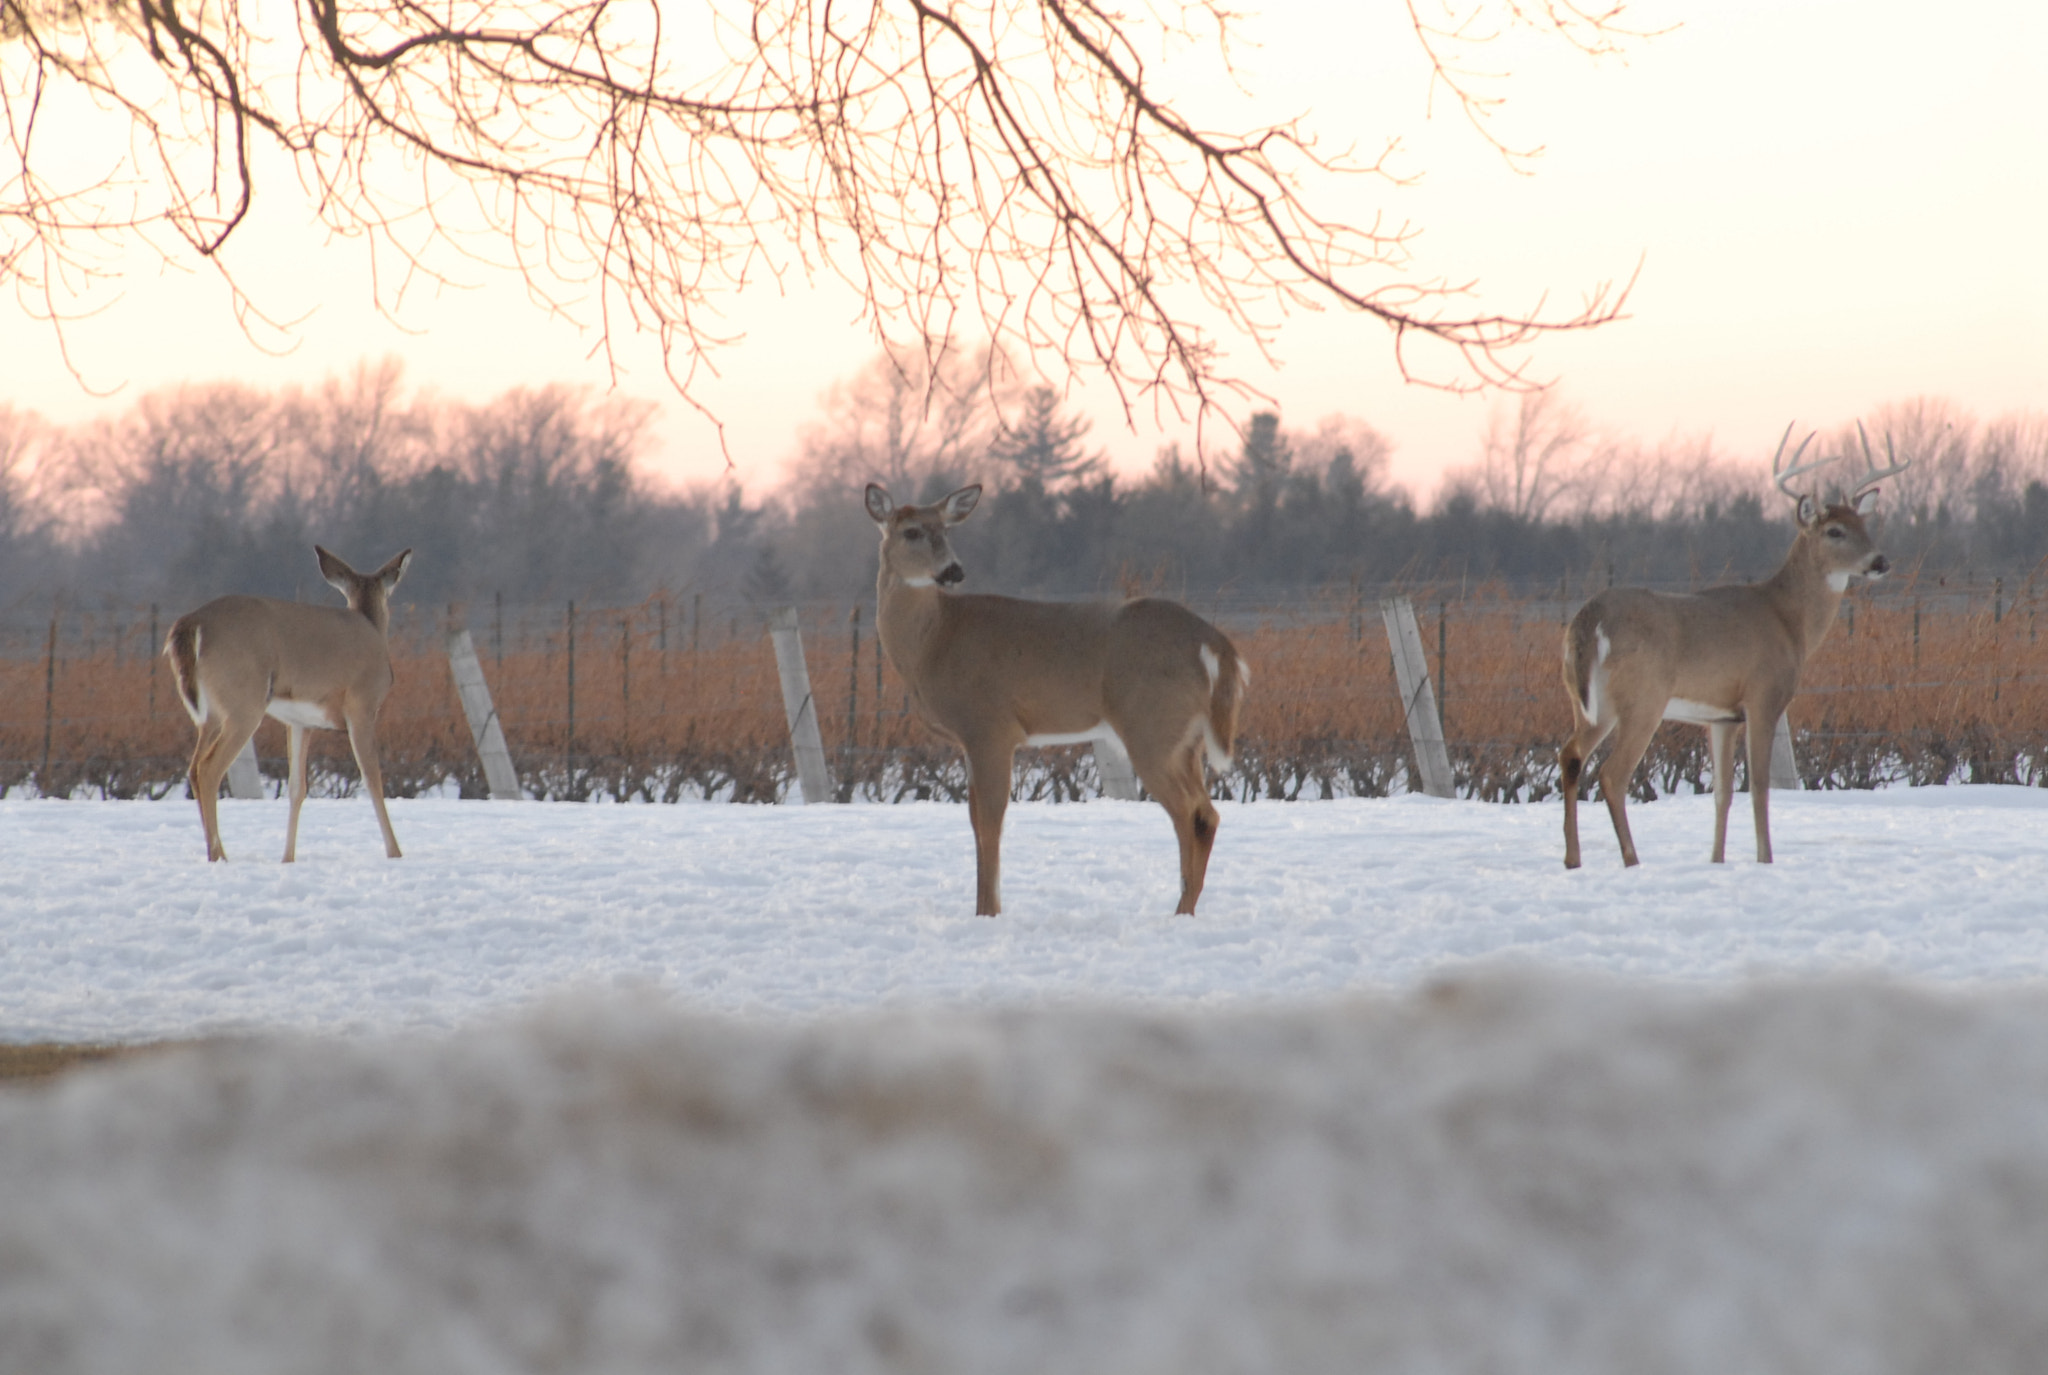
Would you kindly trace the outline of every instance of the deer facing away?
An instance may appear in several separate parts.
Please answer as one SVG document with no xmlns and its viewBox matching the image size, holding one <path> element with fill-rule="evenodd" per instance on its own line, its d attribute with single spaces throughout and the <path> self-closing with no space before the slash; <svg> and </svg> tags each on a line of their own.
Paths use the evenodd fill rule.
<svg viewBox="0 0 2048 1375">
<path fill-rule="evenodd" d="M 226 859 L 216 812 L 220 786 L 227 769 L 267 714 L 287 727 L 290 806 L 283 862 L 294 862 L 299 815 L 306 791 L 307 729 L 346 729 L 390 859 L 402 857 L 386 808 L 375 736 L 376 718 L 394 680 L 386 638 L 390 594 L 405 572 L 412 550 L 404 550 L 370 575 L 361 574 L 326 549 L 314 546 L 322 576 L 346 597 L 347 607 L 317 606 L 251 596 L 223 596 L 175 621 L 165 644 L 182 700 L 198 731 L 189 777 L 200 808 L 209 861 Z"/>
<path fill-rule="evenodd" d="M 1627 786 L 1662 719 L 1705 725 L 1710 733 L 1716 816 L 1712 862 L 1724 862 L 1735 730 L 1745 727 L 1758 863 L 1772 862 L 1769 822 L 1770 764 L 1776 723 L 1796 692 L 1804 665 L 1830 629 L 1851 577 L 1881 578 L 1890 567 L 1865 524 L 1878 498 L 1877 483 L 1905 469 L 1903 462 L 1879 472 L 1863 439 L 1868 470 L 1844 502 L 1823 505 L 1814 494 L 1795 492 L 1790 480 L 1833 460 L 1797 465 L 1811 435 L 1794 451 L 1791 468 L 1779 471 L 1789 426 L 1772 464 L 1778 490 L 1795 502 L 1798 533 L 1782 567 L 1766 581 L 1678 595 L 1642 589 L 1608 589 L 1589 600 L 1574 617 L 1564 635 L 1563 676 L 1576 724 L 1560 755 L 1567 869 L 1581 866 L 1576 807 L 1584 762 L 1611 732 L 1615 738 L 1598 775 L 1626 867 L 1639 863 L 1626 815 Z"/>
<path fill-rule="evenodd" d="M 980 485 L 959 489 L 932 506 L 896 505 L 885 488 L 868 485 L 865 509 L 881 529 L 877 627 L 882 645 L 922 720 L 966 753 L 976 858 L 976 914 L 1000 913 L 1000 840 L 1018 746 L 1114 739 L 1128 754 L 1139 779 L 1172 818 L 1180 848 L 1181 892 L 1177 913 L 1193 914 L 1219 825 L 1203 772 L 1204 761 L 1227 768 L 1249 671 L 1223 632 L 1178 603 L 1146 597 L 1117 604 L 1047 602 L 948 591 L 966 576 L 948 544 L 947 530 L 966 518 L 980 498 Z"/>
</svg>

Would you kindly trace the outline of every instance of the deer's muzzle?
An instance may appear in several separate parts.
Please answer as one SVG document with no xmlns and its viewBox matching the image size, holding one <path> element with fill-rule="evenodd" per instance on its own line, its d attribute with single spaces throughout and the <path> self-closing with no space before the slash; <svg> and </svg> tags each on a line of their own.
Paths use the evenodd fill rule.
<svg viewBox="0 0 2048 1375">
<path fill-rule="evenodd" d="M 965 574 L 961 566 L 956 562 L 950 564 L 935 576 L 935 581 L 942 586 L 950 586 L 964 581 Z"/>
</svg>

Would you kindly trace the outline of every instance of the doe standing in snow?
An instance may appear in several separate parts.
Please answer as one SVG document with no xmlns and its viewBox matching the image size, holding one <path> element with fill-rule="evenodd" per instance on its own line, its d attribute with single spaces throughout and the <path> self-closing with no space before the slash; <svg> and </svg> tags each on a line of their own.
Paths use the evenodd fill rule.
<svg viewBox="0 0 2048 1375">
<path fill-rule="evenodd" d="M 878 636 L 922 720 L 965 751 L 977 864 L 977 914 L 1000 912 L 1000 839 L 1018 746 L 1111 741 L 1128 753 L 1138 778 L 1171 816 L 1179 842 L 1182 886 L 1177 913 L 1191 914 L 1201 893 L 1218 823 L 1203 771 L 1204 757 L 1219 770 L 1228 765 L 1248 669 L 1224 633 L 1178 603 L 1146 597 L 1117 604 L 1044 602 L 946 591 L 966 576 L 949 548 L 946 530 L 968 517 L 982 493 L 979 484 L 956 491 L 933 506 L 895 505 L 885 488 L 869 484 L 865 507 L 882 532 L 878 581 Z"/>
<path fill-rule="evenodd" d="M 1829 630 L 1851 577 L 1881 577 L 1890 569 L 1865 523 L 1877 503 L 1877 483 L 1904 470 L 1904 462 L 1879 471 L 1863 437 L 1867 471 L 1844 502 L 1827 505 L 1790 487 L 1791 480 L 1833 460 L 1797 465 L 1811 435 L 1795 451 L 1790 469 L 1779 470 L 1789 426 L 1772 463 L 1778 490 L 1795 501 L 1798 534 L 1782 567 L 1767 581 L 1676 595 L 1641 589 L 1610 589 L 1589 600 L 1573 619 L 1564 636 L 1563 674 L 1576 725 L 1561 753 L 1566 868 L 1581 865 L 1576 806 L 1584 761 L 1611 732 L 1616 738 L 1598 774 L 1626 867 L 1639 863 L 1625 812 L 1627 787 L 1661 719 L 1705 725 L 1710 731 L 1716 810 L 1713 862 L 1723 862 L 1731 794 L 1734 731 L 1745 725 L 1758 862 L 1772 862 L 1768 820 L 1770 763 L 1776 724 L 1796 691 L 1804 664 Z"/>
<path fill-rule="evenodd" d="M 222 778 L 266 714 L 287 726 L 290 804 L 283 862 L 293 862 L 300 811 L 306 792 L 307 728 L 345 729 L 382 831 L 388 858 L 401 857 L 384 799 L 375 736 L 376 718 L 394 680 L 386 638 L 390 594 L 406 570 L 412 551 L 406 549 L 370 575 L 361 574 L 324 548 L 314 546 L 322 576 L 346 597 L 347 607 L 316 606 L 251 596 L 220 597 L 173 623 L 165 644 L 181 697 L 199 732 L 189 774 L 200 810 L 209 860 L 225 860 L 216 807 Z"/>
</svg>

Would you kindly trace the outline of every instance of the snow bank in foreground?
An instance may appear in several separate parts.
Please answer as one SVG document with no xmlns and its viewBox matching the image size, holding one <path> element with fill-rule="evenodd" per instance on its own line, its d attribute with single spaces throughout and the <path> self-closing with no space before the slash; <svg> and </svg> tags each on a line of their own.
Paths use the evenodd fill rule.
<svg viewBox="0 0 2048 1375">
<path fill-rule="evenodd" d="M 2048 1328 L 2048 999 L 2021 989 L 1936 993 L 1865 981 L 1680 990 L 1493 972 L 1417 992 L 1278 1011 L 932 1010 L 754 1024 L 689 1017 L 649 1001 L 586 1002 L 450 1038 L 234 1045 L 81 1073 L 52 1090 L 0 1097 L 0 1370 L 82 1372 L 832 1371 L 1198 1372 L 1202 1371 L 1953 1372 L 2037 1369 Z"/>
</svg>

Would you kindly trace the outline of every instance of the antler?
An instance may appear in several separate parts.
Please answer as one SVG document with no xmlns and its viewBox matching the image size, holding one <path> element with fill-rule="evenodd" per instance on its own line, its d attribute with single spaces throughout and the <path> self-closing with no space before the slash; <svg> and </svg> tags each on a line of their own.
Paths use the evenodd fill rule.
<svg viewBox="0 0 2048 1375">
<path fill-rule="evenodd" d="M 1849 496 L 1851 504 L 1883 480 L 1903 472 L 1910 464 L 1912 459 L 1897 461 L 1893 450 L 1891 434 L 1888 430 L 1886 436 L 1887 457 L 1893 465 L 1880 471 L 1877 467 L 1863 425 L 1859 419 L 1857 426 L 1868 469 Z"/>
<path fill-rule="evenodd" d="M 1814 433 L 1810 432 L 1796 449 L 1792 457 L 1792 467 L 1781 471 L 1780 466 L 1784 448 L 1795 425 L 1796 421 L 1789 423 L 1774 455 L 1772 469 L 1774 480 L 1779 489 L 1785 496 L 1797 500 L 1802 494 L 1791 490 L 1788 484 L 1794 478 L 1824 466 L 1833 461 L 1832 456 L 1824 456 L 1802 466 L 1798 462 L 1800 456 L 1814 437 Z"/>
</svg>

